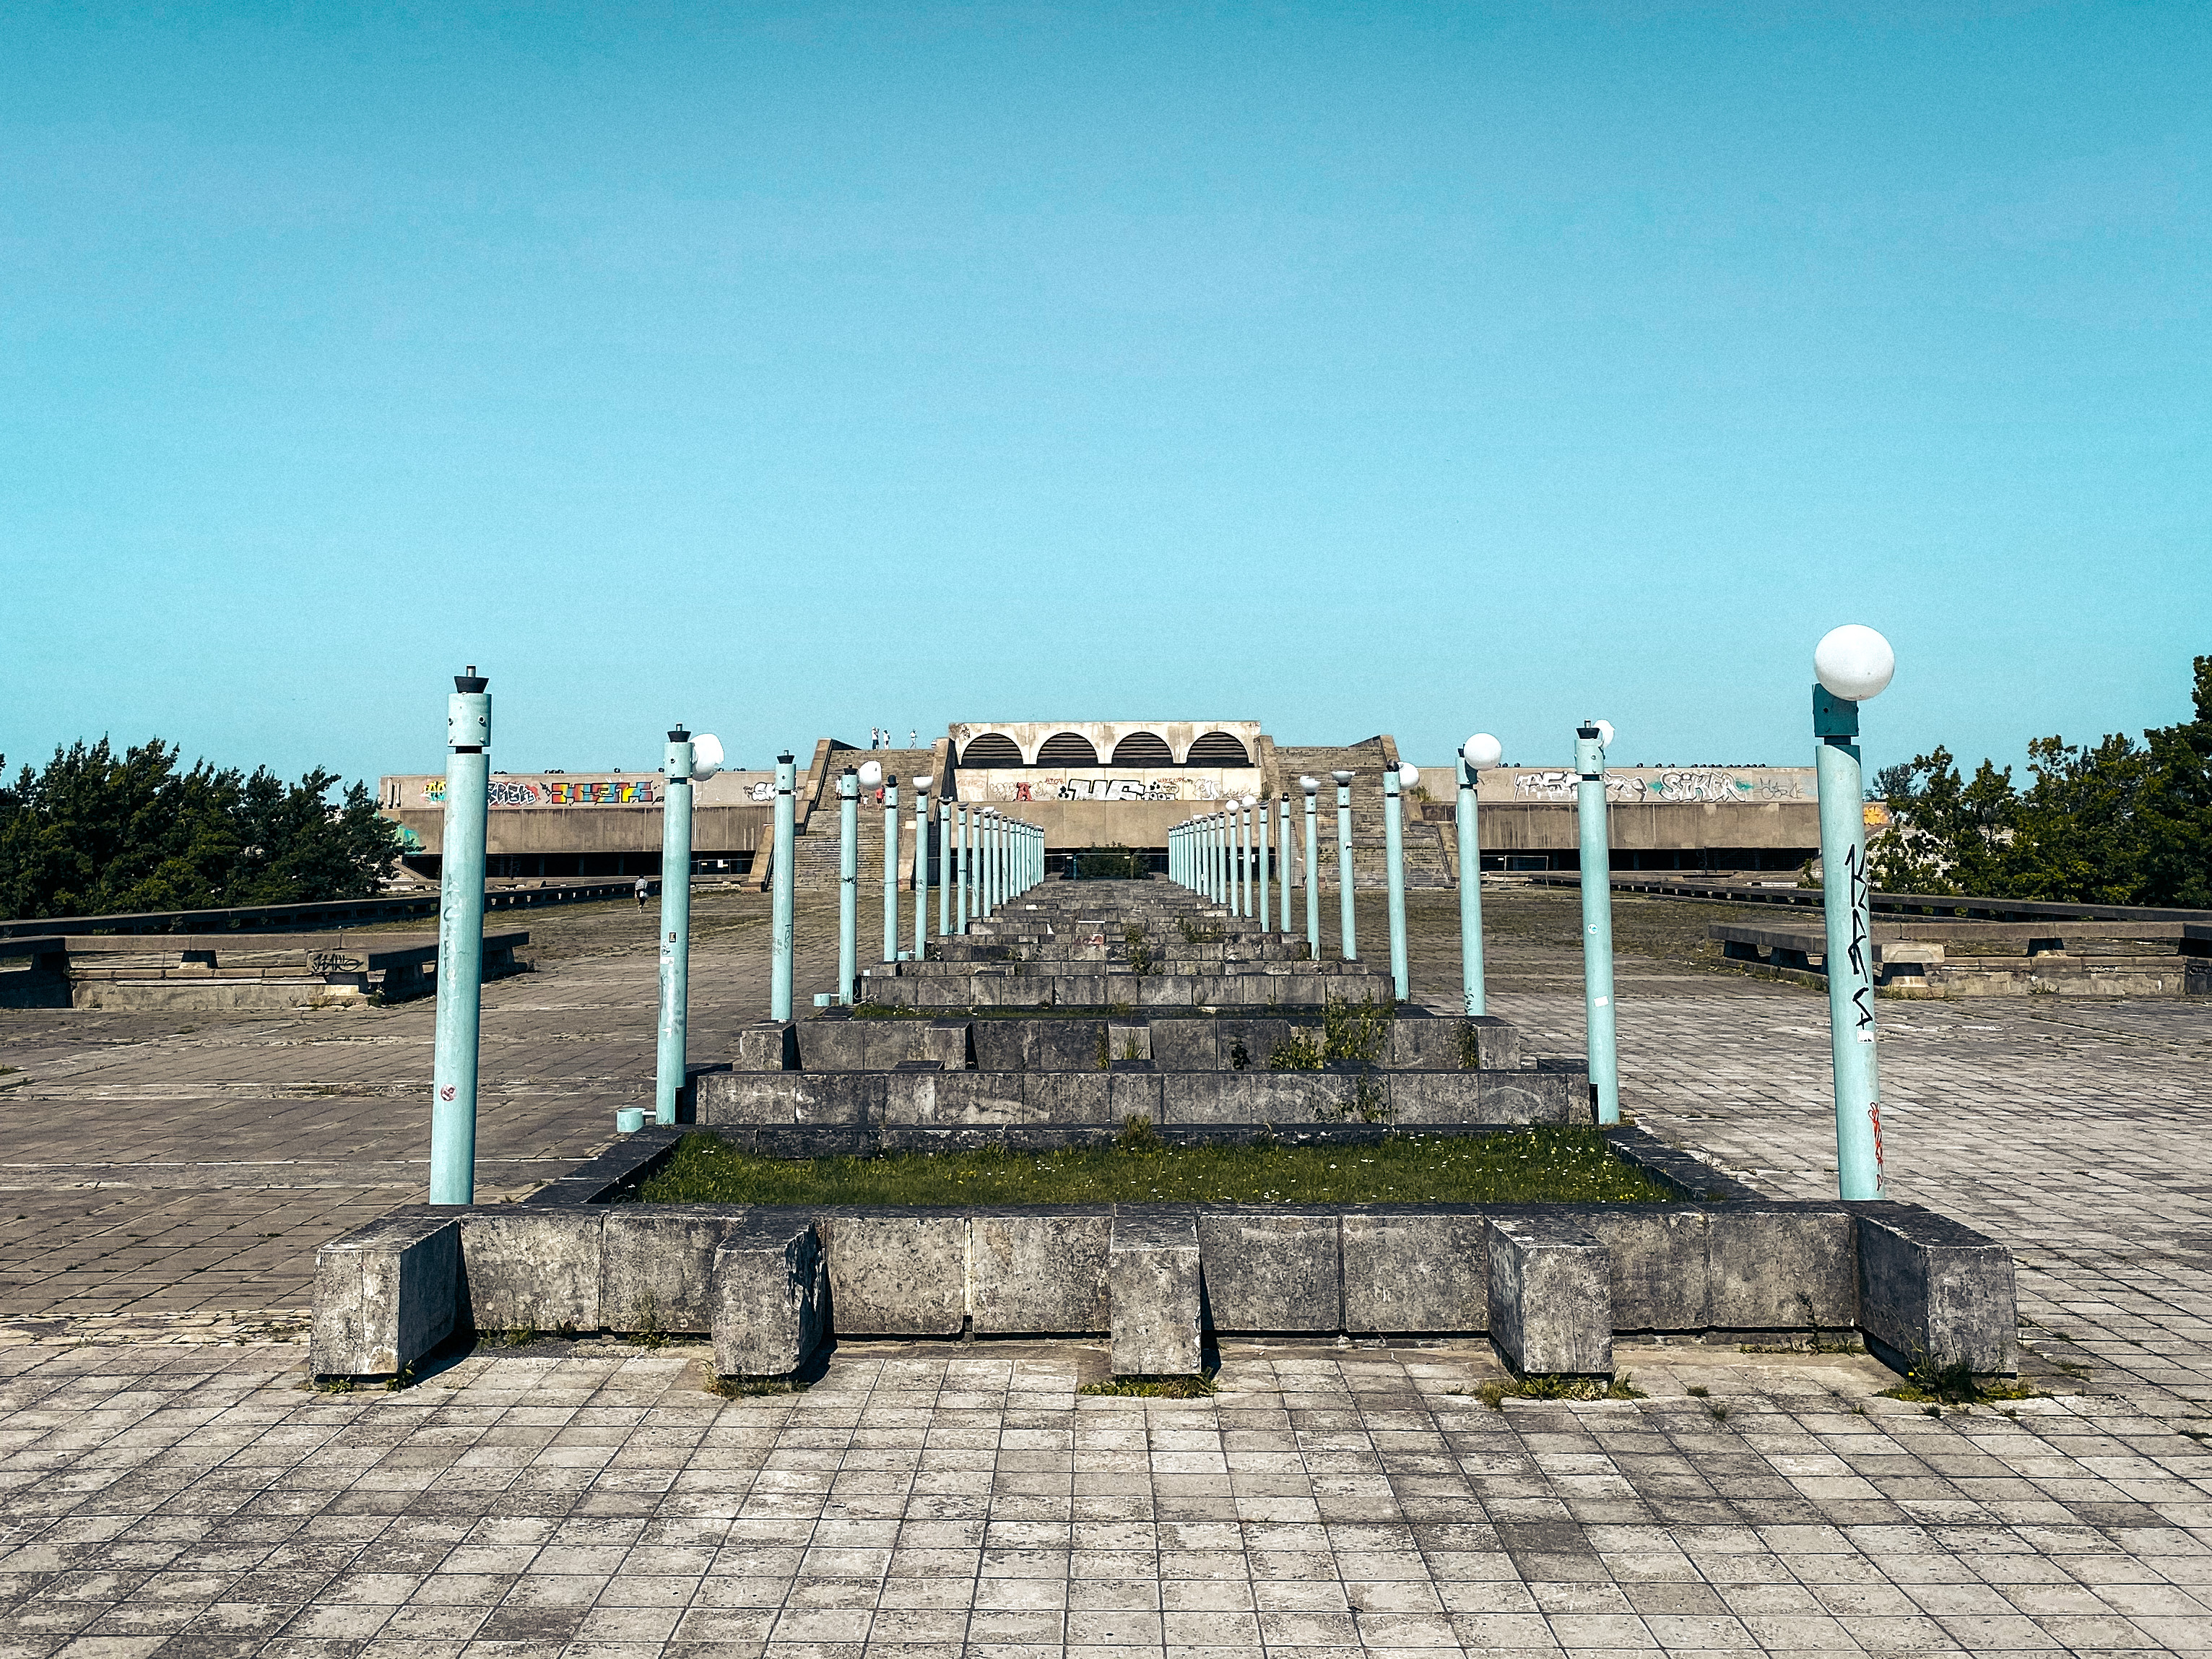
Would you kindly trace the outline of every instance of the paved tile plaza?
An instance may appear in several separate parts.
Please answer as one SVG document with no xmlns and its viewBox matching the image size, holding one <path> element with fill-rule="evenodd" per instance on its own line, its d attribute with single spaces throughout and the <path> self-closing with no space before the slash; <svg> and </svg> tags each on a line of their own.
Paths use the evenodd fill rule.
<svg viewBox="0 0 2212 1659">
<path fill-rule="evenodd" d="M 1623 1345 L 1643 1401 L 1482 1404 L 1472 1391 L 1498 1371 L 1486 1346 L 1229 1346 L 1214 1398 L 1173 1402 L 1078 1395 L 1105 1358 L 1087 1345 L 846 1345 L 805 1392 L 726 1400 L 704 1391 L 700 1349 L 586 1342 L 474 1352 L 401 1394 L 310 1392 L 295 1339 L 314 1243 L 356 1218 L 421 1195 L 428 1007 L 272 1018 L 0 1014 L 0 1655 L 713 1656 L 1597 1652 L 2212 1652 L 2212 1182 L 2197 1143 L 2212 1059 L 2212 1010 L 2202 1003 L 2034 1000 L 1884 1006 L 1886 1121 L 1894 1188 L 1999 1236 L 2014 1249 L 2047 1397 L 1938 1414 L 1877 1395 L 1893 1379 L 1863 1356 L 1756 1356 L 1691 1345 Z M 1644 1124 L 1781 1194 L 1833 1190 L 1822 1000 L 1805 991 L 1717 975 L 1659 945 L 1620 964 L 1625 1099 Z M 513 1193 L 605 1139 L 614 1104 L 649 1091 L 651 928 L 616 910 L 546 930 L 541 971 L 487 993 L 485 1188 Z M 1580 1037 L 1570 899 L 1494 900 L 1494 1006 L 1562 1051 Z M 695 1046 L 706 1053 L 761 1000 L 756 900 L 704 902 Z M 1416 910 L 1416 993 L 1449 995 L 1457 972 L 1447 905 Z"/>
</svg>

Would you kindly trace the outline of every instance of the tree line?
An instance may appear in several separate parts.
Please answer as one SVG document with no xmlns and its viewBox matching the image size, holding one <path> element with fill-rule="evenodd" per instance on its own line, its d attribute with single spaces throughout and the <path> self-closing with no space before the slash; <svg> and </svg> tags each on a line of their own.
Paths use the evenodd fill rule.
<svg viewBox="0 0 2212 1659">
<path fill-rule="evenodd" d="M 155 738 L 116 755 L 106 738 L 60 749 L 39 772 L 26 764 L 9 784 L 0 756 L 0 915 L 28 919 L 373 897 L 396 868 L 400 847 L 394 826 L 380 817 L 364 783 L 351 784 L 334 805 L 329 797 L 339 775 L 318 768 L 289 784 L 263 766 L 248 774 L 201 760 L 182 768 L 178 747 Z"/>
<path fill-rule="evenodd" d="M 2194 658 L 2194 720 L 2146 731 L 2142 744 L 2122 732 L 2093 745 L 2070 744 L 2057 735 L 2030 743 L 2027 787 L 2015 787 L 2012 769 L 1984 759 L 1969 781 L 1946 747 L 1878 771 L 1869 796 L 1887 802 L 1894 824 L 1870 842 L 1868 857 L 1875 887 L 1887 891 L 2212 908 L 2212 655 Z"/>
</svg>

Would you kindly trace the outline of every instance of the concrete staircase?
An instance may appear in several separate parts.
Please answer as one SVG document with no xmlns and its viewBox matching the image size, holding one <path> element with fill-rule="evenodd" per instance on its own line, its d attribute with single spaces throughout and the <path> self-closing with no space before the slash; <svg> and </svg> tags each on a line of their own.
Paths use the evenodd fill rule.
<svg viewBox="0 0 2212 1659">
<path fill-rule="evenodd" d="M 1302 859 L 1304 799 L 1297 780 L 1307 774 L 1321 779 L 1316 824 L 1322 884 L 1332 888 L 1338 879 L 1335 793 L 1330 773 L 1342 769 L 1355 773 L 1352 785 L 1352 855 L 1355 888 L 1383 888 L 1387 884 L 1382 774 L 1399 760 L 1395 743 L 1384 736 L 1347 746 L 1276 746 L 1268 787 L 1292 797 L 1292 838 Z M 1449 846 L 1451 825 L 1422 822 L 1418 800 L 1407 799 L 1402 814 L 1407 888 L 1449 888 L 1456 884 Z M 1439 799 L 1448 799 L 1452 781 L 1424 775 L 1420 782 Z"/>
<path fill-rule="evenodd" d="M 820 797 L 794 842 L 794 888 L 799 891 L 835 891 L 839 882 L 840 808 L 836 791 L 838 775 L 848 766 L 856 769 L 868 760 L 881 763 L 887 775 L 899 779 L 900 856 L 898 876 L 902 887 L 911 884 L 915 852 L 913 776 L 936 774 L 936 760 L 932 749 L 877 750 L 840 750 L 831 757 Z M 880 902 L 884 857 L 883 811 L 875 790 L 863 790 L 858 817 L 860 887 L 864 906 L 871 894 Z M 938 870 L 933 862 L 930 877 L 933 885 Z"/>
</svg>

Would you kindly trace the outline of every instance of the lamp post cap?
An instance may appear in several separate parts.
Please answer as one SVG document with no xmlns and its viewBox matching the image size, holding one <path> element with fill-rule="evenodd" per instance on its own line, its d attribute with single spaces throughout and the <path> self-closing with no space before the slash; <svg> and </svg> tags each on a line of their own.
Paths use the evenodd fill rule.
<svg viewBox="0 0 2212 1659">
<path fill-rule="evenodd" d="M 1331 775 L 1333 780 L 1340 786 L 1347 786 L 1353 781 L 1355 775 L 1353 771 L 1346 769 L 1339 769 L 1332 772 Z"/>
<path fill-rule="evenodd" d="M 1316 792 L 1321 786 L 1321 780 L 1310 775 L 1303 775 L 1299 780 L 1301 788 L 1308 793 Z"/>
<path fill-rule="evenodd" d="M 456 691 L 466 694 L 483 693 L 488 687 L 488 678 L 477 676 L 475 665 L 468 665 L 464 674 L 453 677 Z"/>
</svg>

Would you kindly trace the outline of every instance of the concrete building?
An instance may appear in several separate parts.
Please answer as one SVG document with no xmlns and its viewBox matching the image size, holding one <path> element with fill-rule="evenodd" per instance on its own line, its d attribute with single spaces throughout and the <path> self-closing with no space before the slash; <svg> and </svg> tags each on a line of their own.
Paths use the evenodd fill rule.
<svg viewBox="0 0 2212 1659">
<path fill-rule="evenodd" d="M 836 738 L 819 738 L 799 770 L 795 870 L 801 888 L 834 887 L 836 877 L 836 778 L 846 768 L 874 759 L 902 783 L 902 877 L 912 875 L 912 779 L 922 775 L 963 803 L 990 805 L 1042 827 L 1054 860 L 1091 847 L 1146 848 L 1164 862 L 1169 830 L 1212 803 L 1248 795 L 1299 797 L 1302 775 L 1324 780 L 1320 828 L 1325 881 L 1333 881 L 1336 854 L 1332 770 L 1353 772 L 1355 883 L 1382 882 L 1382 773 L 1402 758 L 1387 733 L 1343 745 L 1280 745 L 1254 720 L 1211 721 L 976 721 L 955 724 L 927 748 L 867 751 Z M 1615 869 L 1791 870 L 1814 855 L 1819 842 L 1813 769 L 1697 766 L 1617 769 L 1607 779 Z M 661 781 L 656 773 L 495 774 L 490 785 L 488 855 L 494 879 L 659 874 Z M 1480 788 L 1485 869 L 1558 870 L 1578 867 L 1574 775 L 1565 769 L 1507 767 L 1484 775 Z M 765 883 L 772 823 L 772 773 L 726 771 L 696 787 L 694 872 Z M 1457 878 L 1452 765 L 1448 759 L 1425 765 L 1406 816 L 1407 880 L 1414 886 L 1450 885 Z M 435 877 L 442 826 L 443 777 L 410 774 L 381 779 L 380 807 L 409 840 L 404 866 L 417 876 Z M 860 816 L 862 868 L 881 878 L 881 813 L 872 798 Z"/>
</svg>

